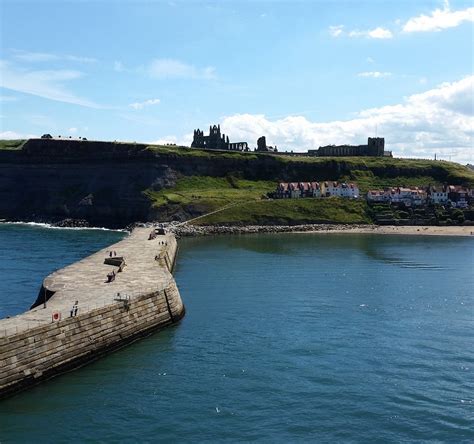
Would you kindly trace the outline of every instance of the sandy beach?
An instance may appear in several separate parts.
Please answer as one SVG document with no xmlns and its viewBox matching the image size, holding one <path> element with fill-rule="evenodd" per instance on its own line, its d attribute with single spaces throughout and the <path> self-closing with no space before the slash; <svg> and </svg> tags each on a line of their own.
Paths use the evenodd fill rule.
<svg viewBox="0 0 474 444">
<path fill-rule="evenodd" d="M 332 228 L 329 226 L 326 230 L 308 231 L 303 231 L 306 233 L 310 232 L 325 233 L 357 233 L 368 234 L 403 235 L 419 235 L 442 236 L 474 236 L 474 226 L 447 226 L 443 227 L 439 226 L 374 226 L 368 225 L 354 227 L 346 226 L 342 229 L 338 226 Z"/>
</svg>

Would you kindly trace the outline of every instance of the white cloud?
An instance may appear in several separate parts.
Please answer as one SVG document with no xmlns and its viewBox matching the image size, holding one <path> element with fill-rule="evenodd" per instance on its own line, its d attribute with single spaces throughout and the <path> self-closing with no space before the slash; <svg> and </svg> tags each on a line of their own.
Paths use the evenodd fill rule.
<svg viewBox="0 0 474 444">
<path fill-rule="evenodd" d="M 37 135 L 29 134 L 14 132 L 16 131 L 2 131 L 4 132 L 0 132 L 0 139 L 7 140 L 24 139 L 35 138 L 39 136 Z"/>
<path fill-rule="evenodd" d="M 192 133 L 188 134 L 185 134 L 183 137 L 179 138 L 178 137 L 174 135 L 170 135 L 156 139 L 152 141 L 146 141 L 145 143 L 151 144 L 154 145 L 159 145 L 174 144 L 180 146 L 189 146 L 193 137 Z"/>
<path fill-rule="evenodd" d="M 423 15 L 411 18 L 404 24 L 403 31 L 407 33 L 416 32 L 421 32 L 440 31 L 444 29 L 456 27 L 465 22 L 474 22 L 474 7 L 467 8 L 462 10 L 452 11 L 451 10 L 447 1 L 442 9 L 436 9 L 429 15 Z"/>
<path fill-rule="evenodd" d="M 35 52 L 31 52 L 23 50 L 14 49 L 10 51 L 13 53 L 13 58 L 19 61 L 31 63 L 40 62 L 46 62 L 63 60 L 82 63 L 92 63 L 97 61 L 96 59 L 88 57 L 77 56 L 73 55 L 60 55 L 51 53 Z"/>
<path fill-rule="evenodd" d="M 29 94 L 56 101 L 74 104 L 92 108 L 102 108 L 98 104 L 78 96 L 71 92 L 64 86 L 63 82 L 78 79 L 83 75 L 80 71 L 72 70 L 28 70 L 17 68 L 10 63 L 5 61 L 0 61 L 0 87 L 7 89 Z"/>
<path fill-rule="evenodd" d="M 156 105 L 160 103 L 160 99 L 156 99 L 149 99 L 142 102 L 137 102 L 129 104 L 130 107 L 136 110 L 140 110 L 146 107 L 147 106 Z"/>
<path fill-rule="evenodd" d="M 146 143 L 148 143 L 154 145 L 162 145 L 173 144 L 177 144 L 177 140 L 178 140 L 176 136 L 172 135 L 173 136 L 166 136 Z"/>
<path fill-rule="evenodd" d="M 330 26 L 329 28 L 329 32 L 331 36 L 336 37 L 343 35 L 344 31 L 344 26 L 342 25 L 338 25 L 334 26 Z"/>
<path fill-rule="evenodd" d="M 276 144 L 280 149 L 287 150 L 303 151 L 325 145 L 350 143 L 355 144 L 366 143 L 367 136 L 373 136 L 377 127 L 379 136 L 385 137 L 387 150 L 393 150 L 395 156 L 403 156 L 432 158 L 435 152 L 442 157 L 454 152 L 453 159 L 460 162 L 474 162 L 473 141 L 474 129 L 473 104 L 474 75 L 455 82 L 442 84 L 431 90 L 405 98 L 402 103 L 364 110 L 357 113 L 355 119 L 326 122 L 312 122 L 301 116 L 290 116 L 276 120 L 269 120 L 263 115 L 240 114 L 224 117 L 221 127 L 225 133 L 230 135 L 232 140 L 247 140 L 252 146 L 259 136 L 266 135 L 268 144 Z"/>
<path fill-rule="evenodd" d="M 171 78 L 180 78 L 203 79 L 209 80 L 216 78 L 215 68 L 210 66 L 202 68 L 195 67 L 194 65 L 187 64 L 178 60 L 170 59 L 154 59 L 146 68 L 145 70 L 150 77 L 158 79 Z"/>
<path fill-rule="evenodd" d="M 403 26 L 400 19 L 395 20 L 398 29 L 401 28 L 404 33 L 440 31 L 446 29 L 456 27 L 465 22 L 474 22 L 474 7 L 470 7 L 465 9 L 454 11 L 450 10 L 449 2 L 445 0 L 443 9 L 436 9 L 428 15 L 423 14 L 416 17 L 409 18 Z M 373 29 L 365 30 L 357 30 L 346 31 L 343 25 L 329 26 L 329 34 L 334 38 L 345 36 L 352 38 L 359 38 L 357 37 L 376 39 L 392 39 L 394 36 L 394 32 L 388 29 L 379 26 Z"/>
<path fill-rule="evenodd" d="M 366 71 L 368 72 L 364 72 L 358 73 L 359 78 L 360 77 L 380 78 L 382 78 L 390 77 L 393 74 L 389 72 L 370 71 Z"/>
<path fill-rule="evenodd" d="M 364 30 L 362 31 L 358 30 L 350 31 L 348 34 L 349 37 L 362 37 L 376 39 L 389 39 L 393 38 L 393 33 L 389 30 L 385 28 L 379 27 L 376 28 L 371 30 Z"/>
<path fill-rule="evenodd" d="M 72 127 L 68 129 L 68 132 L 72 134 L 74 134 L 78 132 L 78 129 L 76 127 Z"/>
<path fill-rule="evenodd" d="M 338 25 L 334 26 L 329 26 L 329 34 L 334 38 L 346 36 L 351 38 L 355 38 L 362 37 L 360 38 L 383 39 L 389 39 L 393 38 L 393 33 L 389 30 L 385 28 L 379 27 L 373 29 L 365 30 L 359 30 L 345 31 L 344 25 Z"/>
</svg>

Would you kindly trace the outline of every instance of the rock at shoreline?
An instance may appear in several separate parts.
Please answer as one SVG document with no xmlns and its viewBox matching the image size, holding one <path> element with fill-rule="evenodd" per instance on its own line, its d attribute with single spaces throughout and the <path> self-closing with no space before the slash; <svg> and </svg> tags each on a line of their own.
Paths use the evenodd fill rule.
<svg viewBox="0 0 474 444">
<path fill-rule="evenodd" d="M 73 219 L 67 218 L 53 224 L 53 226 L 63 228 L 87 228 L 90 226 L 87 220 L 81 219 Z"/>
<path fill-rule="evenodd" d="M 178 237 L 190 237 L 225 234 L 248 234 L 271 233 L 282 233 L 318 231 L 343 231 L 358 228 L 371 229 L 373 225 L 355 224 L 315 224 L 293 225 L 260 225 L 238 226 L 207 226 L 184 224 L 172 224 L 164 224 L 167 230 L 173 233 Z"/>
</svg>

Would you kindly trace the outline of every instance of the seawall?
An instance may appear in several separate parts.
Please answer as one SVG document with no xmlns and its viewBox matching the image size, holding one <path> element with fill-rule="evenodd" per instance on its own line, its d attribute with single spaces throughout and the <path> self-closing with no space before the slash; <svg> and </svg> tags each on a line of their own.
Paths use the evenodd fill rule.
<svg viewBox="0 0 474 444">
<path fill-rule="evenodd" d="M 129 237 L 80 261 L 53 273 L 44 280 L 38 299 L 31 310 L 17 316 L 0 320 L 0 398 L 13 394 L 62 373 L 83 365 L 155 331 L 178 322 L 184 315 L 185 310 L 175 281 L 171 273 L 177 252 L 177 242 L 173 235 L 159 235 L 149 240 L 150 229 L 135 229 Z M 115 276 L 110 283 L 107 276 L 113 272 Z M 47 300 L 45 305 L 42 297 L 45 293 Z"/>
</svg>

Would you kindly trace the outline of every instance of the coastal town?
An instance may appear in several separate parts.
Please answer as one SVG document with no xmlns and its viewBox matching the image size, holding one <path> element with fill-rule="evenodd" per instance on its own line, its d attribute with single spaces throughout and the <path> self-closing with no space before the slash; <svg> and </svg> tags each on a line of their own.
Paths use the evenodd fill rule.
<svg viewBox="0 0 474 444">
<path fill-rule="evenodd" d="M 463 209 L 474 203 L 474 190 L 466 187 L 453 185 L 446 185 L 444 186 L 412 187 L 399 186 L 382 189 L 376 189 L 370 190 L 366 193 L 365 197 L 368 203 L 388 203 L 394 205 L 403 205 L 407 207 L 413 207 L 427 205 L 440 205 Z M 357 199 L 361 197 L 358 185 L 355 183 L 350 183 L 330 181 L 318 182 L 280 182 L 274 192 L 269 196 L 277 199 L 316 198 L 322 198 L 339 197 L 353 199 Z"/>
<path fill-rule="evenodd" d="M 406 187 L 400 186 L 382 189 L 373 190 L 369 190 L 365 196 L 368 203 L 374 203 L 378 202 L 394 204 L 395 205 L 402 204 L 408 207 L 426 205 L 445 205 L 457 208 L 465 208 L 474 203 L 474 188 L 468 188 L 456 185 L 434 186 L 430 185 L 426 187 Z M 361 197 L 359 189 L 356 183 L 351 183 L 327 181 L 323 182 L 280 182 L 277 187 L 275 192 L 270 194 L 272 198 L 279 199 L 295 199 L 312 197 L 314 198 L 337 197 L 343 197 L 351 199 L 358 199 Z"/>
</svg>

